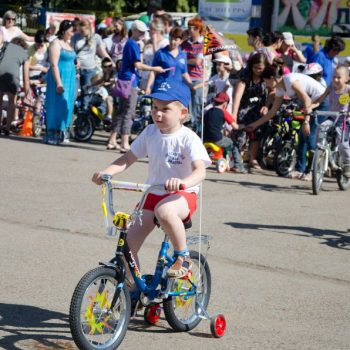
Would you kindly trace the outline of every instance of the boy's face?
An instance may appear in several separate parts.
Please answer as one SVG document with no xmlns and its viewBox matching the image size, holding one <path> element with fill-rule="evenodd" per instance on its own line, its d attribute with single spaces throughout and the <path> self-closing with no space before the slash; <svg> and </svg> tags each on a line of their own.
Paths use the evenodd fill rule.
<svg viewBox="0 0 350 350">
<path fill-rule="evenodd" d="M 226 71 L 225 66 L 226 65 L 222 62 L 217 62 L 216 65 L 216 69 L 218 73 L 221 73 Z"/>
<path fill-rule="evenodd" d="M 155 124 L 159 129 L 161 133 L 168 134 L 175 132 L 181 128 L 181 122 L 185 119 L 188 112 L 186 108 L 181 108 L 178 102 L 174 101 L 164 101 L 156 99 L 153 99 L 152 114 L 152 118 Z"/>
</svg>

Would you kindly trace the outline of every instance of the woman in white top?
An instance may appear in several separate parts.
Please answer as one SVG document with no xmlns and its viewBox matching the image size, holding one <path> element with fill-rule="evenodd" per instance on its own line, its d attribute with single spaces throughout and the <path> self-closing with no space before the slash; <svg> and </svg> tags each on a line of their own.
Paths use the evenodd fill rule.
<svg viewBox="0 0 350 350">
<path fill-rule="evenodd" d="M 164 48 L 169 45 L 169 40 L 164 37 L 165 32 L 165 28 L 164 24 L 161 19 L 157 18 L 151 22 L 150 27 L 150 39 L 145 45 L 143 51 L 143 63 L 151 66 L 152 65 L 155 54 L 159 49 Z M 146 71 L 141 71 L 141 78 L 140 85 L 141 89 L 146 89 L 146 87 L 150 72 Z"/>
<path fill-rule="evenodd" d="M 35 43 L 28 49 L 28 53 L 30 62 L 29 70 L 30 68 L 29 75 L 31 80 L 43 80 L 43 78 L 47 72 L 49 68 L 48 49 L 48 45 L 45 39 L 45 32 L 42 30 L 38 30 L 35 35 Z"/>
<path fill-rule="evenodd" d="M 314 108 L 313 103 L 324 93 L 325 89 L 318 81 L 304 74 L 298 73 L 291 73 L 283 76 L 283 61 L 277 60 L 274 64 L 265 68 L 262 76 L 268 89 L 271 90 L 276 89 L 275 98 L 272 107 L 266 115 L 255 122 L 247 126 L 247 130 L 252 130 L 265 123 L 270 119 L 275 116 L 282 104 L 285 97 L 292 98 L 299 98 L 303 104 L 305 115 L 305 119 L 302 126 L 302 133 L 299 140 L 297 154 L 297 162 L 294 171 L 289 175 L 293 178 L 302 178 L 308 181 L 310 177 L 307 172 L 306 167 L 307 160 L 306 153 L 315 148 L 316 125 L 314 120 L 310 120 L 310 114 Z M 316 109 L 323 110 L 324 106 L 322 104 Z"/>
<path fill-rule="evenodd" d="M 20 37 L 25 40 L 29 42 L 33 42 L 35 37 L 31 37 L 25 34 L 21 29 L 16 26 L 16 19 L 17 15 L 14 11 L 8 10 L 3 16 L 3 24 L 0 28 L 1 32 L 2 30 L 3 38 L 4 42 L 10 42 L 13 38 L 18 37 Z"/>
</svg>

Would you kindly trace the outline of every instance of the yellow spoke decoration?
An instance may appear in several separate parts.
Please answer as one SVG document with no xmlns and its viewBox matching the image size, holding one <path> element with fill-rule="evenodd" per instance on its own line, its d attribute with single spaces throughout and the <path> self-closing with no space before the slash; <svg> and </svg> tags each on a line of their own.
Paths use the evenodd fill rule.
<svg viewBox="0 0 350 350">
<path fill-rule="evenodd" d="M 90 327 L 90 335 L 96 334 L 96 332 L 103 334 L 103 326 L 109 329 L 111 328 L 107 323 L 111 317 L 111 314 L 109 314 L 101 321 L 97 322 L 93 309 L 97 306 L 100 313 L 101 313 L 103 309 L 109 309 L 111 305 L 111 301 L 108 300 L 108 289 L 101 294 L 97 292 L 95 297 L 90 296 L 89 298 L 90 302 L 85 312 L 84 316 Z"/>
</svg>

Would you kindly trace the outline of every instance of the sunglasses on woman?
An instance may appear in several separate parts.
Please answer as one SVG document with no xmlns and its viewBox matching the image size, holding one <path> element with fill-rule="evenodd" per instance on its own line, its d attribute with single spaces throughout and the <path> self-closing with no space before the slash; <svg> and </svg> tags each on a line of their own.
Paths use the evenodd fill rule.
<svg viewBox="0 0 350 350">
<path fill-rule="evenodd" d="M 111 65 L 106 65 L 101 67 L 104 69 L 108 69 L 114 67 Z"/>
<path fill-rule="evenodd" d="M 5 19 L 8 21 L 16 21 L 16 18 L 8 17 Z"/>
</svg>

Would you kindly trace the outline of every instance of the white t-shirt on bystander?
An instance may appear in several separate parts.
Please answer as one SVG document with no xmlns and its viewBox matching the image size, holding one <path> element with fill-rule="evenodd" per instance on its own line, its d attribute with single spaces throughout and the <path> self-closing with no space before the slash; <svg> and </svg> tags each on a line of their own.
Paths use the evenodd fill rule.
<svg viewBox="0 0 350 350">
<path fill-rule="evenodd" d="M 325 87 L 320 83 L 314 79 L 304 74 L 300 73 L 291 73 L 284 76 L 283 75 L 283 79 L 286 89 L 278 88 L 276 90 L 276 97 L 288 96 L 289 98 L 293 98 L 297 97 L 296 91 L 292 88 L 292 84 L 296 81 L 299 81 L 302 86 L 307 94 L 311 99 L 312 102 L 316 101 L 325 91 Z"/>
</svg>

